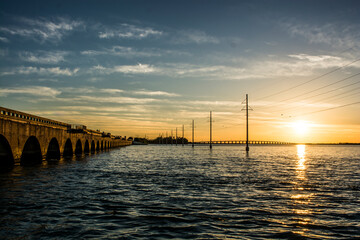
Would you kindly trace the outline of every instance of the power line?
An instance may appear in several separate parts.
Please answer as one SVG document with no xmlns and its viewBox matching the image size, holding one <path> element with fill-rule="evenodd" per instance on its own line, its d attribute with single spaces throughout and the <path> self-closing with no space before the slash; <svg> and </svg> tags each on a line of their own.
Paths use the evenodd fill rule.
<svg viewBox="0 0 360 240">
<path fill-rule="evenodd" d="M 330 74 L 342 69 L 356 62 L 360 61 L 360 58 L 357 59 L 349 63 L 335 69 L 325 73 L 321 75 L 304 82 L 286 89 L 280 91 L 273 94 L 267 95 L 267 96 L 256 99 L 257 100 L 255 101 L 260 100 L 275 96 L 280 94 L 291 90 L 304 85 L 311 82 L 319 79 Z"/>
<path fill-rule="evenodd" d="M 334 98 L 337 100 L 352 96 L 356 95 L 360 95 L 360 92 L 356 92 L 349 95 L 346 95 L 342 97 L 338 98 Z M 358 89 L 357 87 L 356 91 Z"/>
<path fill-rule="evenodd" d="M 299 97 L 314 92 L 336 84 L 343 81 L 347 80 L 356 76 L 360 75 L 360 73 L 356 73 L 358 74 L 355 74 L 337 81 L 318 88 L 304 93 L 298 95 L 290 98 L 278 101 L 276 104 L 268 104 L 264 106 L 261 106 L 257 109 L 261 109 L 266 108 L 270 106 L 276 106 L 279 104 L 277 103 L 284 104 L 281 102 L 285 102 Z M 301 99 L 302 101 L 311 98 L 326 94 L 330 92 L 336 91 L 338 89 L 334 89 L 323 93 L 321 93 L 311 96 Z M 343 86 L 340 87 L 343 88 L 354 85 L 360 83 L 360 82 L 356 82 Z M 279 111 L 274 111 L 276 112 L 285 111 L 283 110 L 277 110 Z M 289 108 L 285 109 L 286 110 Z"/>
<path fill-rule="evenodd" d="M 268 86 L 267 86 L 255 89 L 256 90 L 252 90 L 252 93 L 258 92 L 264 89 L 266 89 L 271 85 L 272 86 L 273 86 L 280 82 L 285 81 L 282 79 L 280 79 L 274 82 L 269 83 L 271 84 L 267 84 L 265 85 L 270 85 Z M 352 48 L 354 47 L 351 47 L 346 49 L 333 54 L 335 56 L 337 56 L 349 51 L 350 50 L 354 49 Z M 255 100 L 255 101 L 260 100 L 260 98 L 256 99 Z"/>
<path fill-rule="evenodd" d="M 358 88 L 354 88 L 345 92 L 340 93 L 333 96 L 327 97 L 319 100 L 317 101 L 322 101 L 330 99 L 334 97 L 343 95 L 347 93 L 352 92 L 355 90 L 360 89 L 360 87 L 356 87 Z M 360 82 L 357 82 L 357 84 L 360 83 Z"/>
<path fill-rule="evenodd" d="M 325 100 L 332 99 L 332 98 L 346 94 L 350 92 L 352 92 L 356 90 L 360 89 L 360 87 L 356 87 L 358 88 L 354 88 L 345 92 L 340 93 L 335 95 L 323 98 L 317 101 L 318 102 L 324 101 Z M 292 108 L 287 108 L 289 109 L 283 110 L 284 111 L 289 110 Z M 340 99 L 342 98 L 349 97 L 347 96 L 343 96 L 345 97 L 341 97 Z M 352 94 L 349 96 L 353 95 L 355 94 Z M 295 109 L 298 110 L 300 109 Z"/>
<path fill-rule="evenodd" d="M 356 102 L 355 102 L 339 106 L 325 109 L 315 111 L 306 113 L 301 115 L 295 116 L 296 117 L 302 116 L 309 115 L 322 112 L 336 109 L 345 107 L 354 105 L 359 104 L 360 104 L 360 101 Z"/>
<path fill-rule="evenodd" d="M 341 93 L 335 95 L 329 96 L 319 100 L 315 101 L 315 103 L 318 102 L 325 101 L 323 100 L 328 100 L 333 98 L 347 93 L 352 92 L 355 90 L 359 89 L 359 87 L 357 87 Z M 301 101 L 308 100 L 306 99 L 317 97 L 322 95 L 327 94 L 331 92 L 337 91 L 339 89 L 332 89 L 325 92 L 320 93 L 312 96 L 306 97 L 308 98 L 301 99 Z M 344 86 L 340 87 L 343 88 L 344 88 L 358 84 L 360 84 L 360 82 L 356 82 L 354 83 L 348 84 Z M 284 109 L 275 111 L 272 112 L 277 112 L 286 111 L 294 108 L 292 107 Z"/>
<path fill-rule="evenodd" d="M 328 84 L 322 87 L 320 87 L 316 89 L 298 95 L 284 100 L 279 101 L 276 103 L 288 101 L 302 96 L 307 94 L 312 93 L 325 88 L 336 84 L 344 81 L 354 77 L 360 75 L 360 73 L 358 73 L 353 75 L 337 81 L 333 83 Z M 357 84 L 360 82 L 355 82 L 357 83 L 353 83 L 342 87 L 352 86 L 351 85 Z M 311 97 L 314 97 L 322 95 L 328 93 L 328 92 L 324 92 L 326 93 L 322 93 Z M 332 91 L 328 91 L 330 92 Z"/>
</svg>

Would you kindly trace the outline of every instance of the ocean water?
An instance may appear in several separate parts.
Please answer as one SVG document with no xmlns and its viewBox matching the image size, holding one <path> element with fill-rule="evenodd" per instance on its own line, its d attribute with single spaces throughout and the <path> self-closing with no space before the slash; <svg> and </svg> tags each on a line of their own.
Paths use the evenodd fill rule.
<svg viewBox="0 0 360 240">
<path fill-rule="evenodd" d="M 245 153 L 244 146 L 216 146 L 211 150 L 205 146 L 192 146 L 149 145 L 125 147 L 79 159 L 49 163 L 33 167 L 15 167 L 13 171 L 0 175 L 0 239 L 360 239 L 360 146 L 251 146 L 249 156 Z"/>
</svg>

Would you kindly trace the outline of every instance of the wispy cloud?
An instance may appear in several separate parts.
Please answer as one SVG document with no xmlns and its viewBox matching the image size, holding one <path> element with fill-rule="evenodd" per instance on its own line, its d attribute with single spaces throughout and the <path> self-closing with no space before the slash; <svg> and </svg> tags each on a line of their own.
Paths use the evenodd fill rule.
<svg viewBox="0 0 360 240">
<path fill-rule="evenodd" d="M 65 93 L 74 93 L 78 95 L 81 94 L 88 94 L 97 93 L 116 94 L 125 92 L 124 90 L 120 89 L 112 89 L 104 88 L 86 87 L 79 88 L 73 87 L 63 87 L 65 88 L 61 88 L 61 91 Z"/>
<path fill-rule="evenodd" d="M 49 41 L 59 42 L 65 35 L 71 32 L 84 26 L 84 23 L 81 21 L 77 21 L 66 18 L 45 19 L 45 18 L 32 19 L 26 18 L 18 18 L 18 19 L 22 26 L 16 26 L 0 27 L 0 32 L 6 34 L 28 38 L 38 41 L 42 42 Z"/>
<path fill-rule="evenodd" d="M 290 33 L 291 36 L 298 37 L 298 36 L 303 37 L 311 43 L 320 43 L 329 45 L 335 47 L 359 47 L 360 37 L 359 29 L 359 25 L 352 25 L 332 24 L 330 23 L 322 25 L 313 25 L 297 23 L 289 23 L 285 24 L 282 24 L 286 30 Z"/>
<path fill-rule="evenodd" d="M 46 87 L 34 87 L 33 90 L 30 86 L 25 88 L 11 88 L 0 91 L 0 96 L 5 96 L 5 94 L 16 93 L 24 93 L 24 92 L 37 94 L 44 98 L 37 98 L 35 102 L 63 102 L 83 105 L 88 106 L 95 106 L 94 104 L 103 107 L 107 104 L 116 104 L 117 106 L 121 105 L 121 108 L 128 105 L 159 103 L 164 103 L 166 99 L 159 99 L 159 97 L 172 97 L 179 96 L 178 94 L 161 91 L 152 91 L 144 89 L 127 91 L 126 90 L 118 89 L 87 87 L 78 88 L 74 87 L 66 87 L 55 89 L 57 90 Z M 135 95 L 142 95 L 145 97 L 139 97 Z M 89 108 L 86 110 L 93 110 Z"/>
<path fill-rule="evenodd" d="M 341 67 L 355 60 L 353 59 L 349 59 L 341 57 L 336 56 L 324 55 L 318 55 L 298 54 L 292 54 L 288 56 L 294 59 L 298 59 L 300 61 L 295 61 L 294 65 L 295 64 L 301 65 L 301 64 L 310 69 L 324 69 L 337 67 Z M 353 67 L 360 68 L 360 63 L 356 62 L 351 65 Z"/>
<path fill-rule="evenodd" d="M 191 43 L 202 44 L 207 43 L 216 44 L 220 43 L 220 40 L 217 38 L 209 35 L 202 31 L 196 30 L 182 30 L 184 31 L 179 31 L 176 37 L 177 38 L 174 38 L 172 42 L 176 44 L 186 44 Z"/>
<path fill-rule="evenodd" d="M 144 74 L 157 72 L 158 70 L 154 67 L 150 65 L 146 64 L 140 64 L 140 63 L 136 65 L 123 65 L 111 67 L 110 68 L 104 67 L 100 65 L 92 67 L 91 70 L 94 71 L 105 74 L 119 73 L 132 74 Z"/>
<path fill-rule="evenodd" d="M 60 106 L 59 109 L 67 110 L 86 111 L 94 112 L 98 113 L 99 111 L 104 112 L 110 112 L 114 113 L 119 112 L 125 112 L 130 113 L 134 112 L 139 113 L 143 113 L 148 111 L 146 108 L 146 107 L 139 105 L 132 105 L 124 106 L 118 107 L 120 106 L 114 107 L 103 106 L 99 106 L 93 107 L 95 106 L 88 106 L 76 105 L 74 106 Z"/>
<path fill-rule="evenodd" d="M 6 37 L 0 37 L 0 41 L 6 43 L 10 42 L 9 41 Z"/>
<path fill-rule="evenodd" d="M 151 51 L 147 50 L 141 51 L 135 49 L 131 47 L 118 46 L 114 46 L 110 49 L 98 50 L 92 50 L 82 51 L 81 54 L 86 55 L 92 56 L 101 55 L 110 55 L 126 57 L 148 57 L 161 56 L 161 55 L 160 51 Z"/>
<path fill-rule="evenodd" d="M 196 101 L 192 101 L 191 104 L 196 105 L 202 105 L 216 107 L 238 107 L 242 106 L 242 103 L 238 101 L 202 101 L 198 100 Z"/>
<path fill-rule="evenodd" d="M 144 98 L 124 97 L 106 97 L 86 96 L 78 96 L 80 97 L 75 98 L 80 101 L 102 103 L 108 103 L 127 104 L 144 104 L 159 101 L 159 100 L 151 98 Z"/>
<path fill-rule="evenodd" d="M 0 95 L 1 97 L 5 97 L 11 94 L 27 94 L 35 96 L 50 97 L 54 97 L 62 93 L 59 91 L 55 89 L 47 87 L 39 86 L 28 86 L 26 87 L 20 87 L 8 88 L 4 88 L 0 89 Z"/>
<path fill-rule="evenodd" d="M 168 75 L 174 77 L 187 77 L 211 80 L 237 80 L 258 79 L 284 77 L 301 77 L 310 76 L 317 73 L 322 70 L 327 69 L 331 69 L 341 67 L 355 60 L 353 59 L 328 55 L 313 55 L 301 53 L 296 54 L 290 54 L 286 56 L 274 56 L 259 60 L 257 59 L 249 59 L 245 61 L 244 59 L 232 60 L 226 59 L 222 62 L 230 63 L 225 65 L 215 65 L 179 63 L 175 64 L 170 63 L 157 66 L 158 74 Z M 350 66 L 356 68 L 360 68 L 360 63 L 355 63 Z"/>
<path fill-rule="evenodd" d="M 317 55 L 299 54 L 290 54 L 289 57 L 296 58 L 302 60 L 306 60 L 312 62 L 317 62 L 328 61 L 335 62 L 333 61 L 339 62 L 339 60 L 343 60 L 339 57 L 326 55 Z"/>
<path fill-rule="evenodd" d="M 75 93 L 78 95 L 87 94 L 104 95 L 104 97 L 108 97 L 110 93 L 110 95 L 120 95 L 118 94 L 127 95 L 135 95 L 152 96 L 157 97 L 155 96 L 166 97 L 173 97 L 180 96 L 179 94 L 162 91 L 153 91 L 145 89 L 127 91 L 122 89 L 108 88 L 83 87 L 82 88 L 70 87 L 66 87 L 64 88 L 60 88 L 61 92 L 66 93 Z"/>
<path fill-rule="evenodd" d="M 111 94 L 116 94 L 125 92 L 124 90 L 120 89 L 100 89 L 101 92 Z"/>
<path fill-rule="evenodd" d="M 142 27 L 129 24 L 120 24 L 117 28 L 111 29 L 107 29 L 104 31 L 99 32 L 99 38 L 105 39 L 114 38 L 120 38 L 137 39 L 141 39 L 146 38 L 152 36 L 159 36 L 163 34 L 163 32 L 149 27 Z"/>
<path fill-rule="evenodd" d="M 180 96 L 179 94 L 166 92 L 164 91 L 151 91 L 143 89 L 142 90 L 134 91 L 131 93 L 138 95 L 154 96 L 158 96 L 173 97 Z"/>
<path fill-rule="evenodd" d="M 171 55 L 180 56 L 191 55 L 189 54 L 190 53 L 173 50 L 155 49 L 143 49 L 141 50 L 130 47 L 118 46 L 113 46 L 112 48 L 100 50 L 90 50 L 82 51 L 81 54 L 89 56 L 106 55 L 119 56 L 128 58 L 139 57 L 160 57 L 166 55 Z"/>
<path fill-rule="evenodd" d="M 9 75 L 22 74 L 26 75 L 30 74 L 49 75 L 59 75 L 72 76 L 76 74 L 79 70 L 79 68 L 76 68 L 72 70 L 68 68 L 61 69 L 60 67 L 47 68 L 39 67 L 28 67 L 20 66 L 22 67 L 18 67 L 13 70 L 6 72 L 4 72 L 0 75 Z"/>
<path fill-rule="evenodd" d="M 179 63 L 177 64 L 166 64 L 160 68 L 159 72 L 167 75 L 179 77 L 183 78 L 184 77 L 189 77 L 206 78 L 209 80 L 236 80 L 258 78 L 263 78 L 264 76 L 258 74 L 250 71 L 243 66 L 236 66 L 214 65 L 199 65 Z"/>
<path fill-rule="evenodd" d="M 48 64 L 53 64 L 65 61 L 65 56 L 69 54 L 69 52 L 63 51 L 54 51 L 50 52 L 44 51 L 33 52 L 29 52 L 25 51 L 27 52 L 21 52 L 19 55 L 20 59 L 24 61 L 35 63 Z"/>
</svg>

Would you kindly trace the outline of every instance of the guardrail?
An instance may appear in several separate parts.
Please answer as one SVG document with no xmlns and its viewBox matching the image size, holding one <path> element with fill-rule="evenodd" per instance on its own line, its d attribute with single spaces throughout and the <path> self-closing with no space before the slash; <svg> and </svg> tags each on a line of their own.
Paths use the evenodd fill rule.
<svg viewBox="0 0 360 240">
<path fill-rule="evenodd" d="M 57 126 L 69 128 L 72 125 L 65 123 L 45 118 L 30 114 L 14 110 L 2 107 L 0 107 L 0 116 L 22 120 L 32 121 L 34 122 L 52 125 L 55 126 Z"/>
</svg>

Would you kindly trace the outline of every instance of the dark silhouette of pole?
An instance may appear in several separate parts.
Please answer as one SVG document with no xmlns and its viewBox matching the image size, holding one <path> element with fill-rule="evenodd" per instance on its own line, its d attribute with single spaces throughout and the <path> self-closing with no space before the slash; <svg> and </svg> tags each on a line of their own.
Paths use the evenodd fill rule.
<svg viewBox="0 0 360 240">
<path fill-rule="evenodd" d="M 212 111 L 210 111 L 210 149 L 212 149 Z"/>
<path fill-rule="evenodd" d="M 176 142 L 176 146 L 177 144 L 177 140 L 178 142 L 177 135 L 177 126 L 176 128 L 176 138 L 175 136 Z"/>
<path fill-rule="evenodd" d="M 192 122 L 192 147 L 194 147 L 194 119 Z"/>
<path fill-rule="evenodd" d="M 173 130 L 171 130 L 171 146 L 173 143 Z"/>
<path fill-rule="evenodd" d="M 182 146 L 184 146 L 184 124 L 182 127 Z"/>
<path fill-rule="evenodd" d="M 165 141 L 167 146 L 168 142 L 168 132 L 166 130 L 166 140 Z"/>
<path fill-rule="evenodd" d="M 249 141 L 248 126 L 248 94 L 246 94 L 246 152 L 249 152 Z"/>
</svg>

